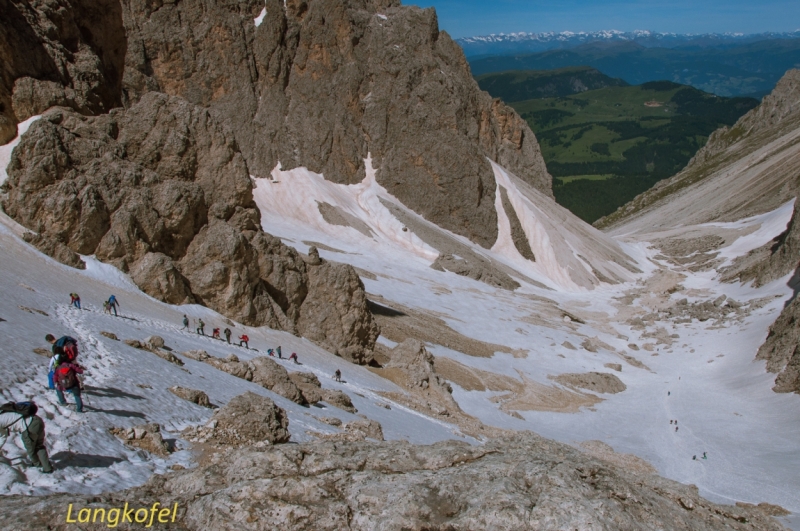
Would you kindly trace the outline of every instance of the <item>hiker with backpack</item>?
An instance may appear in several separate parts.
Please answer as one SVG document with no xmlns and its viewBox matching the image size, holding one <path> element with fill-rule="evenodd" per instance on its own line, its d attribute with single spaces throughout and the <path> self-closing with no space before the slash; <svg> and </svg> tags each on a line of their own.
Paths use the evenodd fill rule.
<svg viewBox="0 0 800 531">
<path fill-rule="evenodd" d="M 119 307 L 119 303 L 115 296 L 116 295 L 111 295 L 108 300 L 109 312 L 110 314 L 110 310 L 113 309 L 115 317 L 116 315 L 117 317 L 117 308 Z"/>
<path fill-rule="evenodd" d="M 218 328 L 214 328 L 212 331 L 212 338 L 220 340 L 220 329 Z"/>
<path fill-rule="evenodd" d="M 277 346 L 276 349 L 277 357 L 280 359 L 282 359 L 281 346 Z"/>
<path fill-rule="evenodd" d="M 76 293 L 70 293 L 71 300 L 70 305 L 75 307 L 80 310 L 81 308 L 80 300 L 80 296 Z"/>
<path fill-rule="evenodd" d="M 189 320 L 187 316 L 185 315 L 184 314 L 182 324 L 183 322 L 183 328 L 182 326 L 181 330 L 185 329 L 188 330 L 189 328 Z"/>
<path fill-rule="evenodd" d="M 239 345 L 240 347 L 244 345 L 245 347 L 249 349 L 249 337 L 245 334 L 243 334 L 243 335 L 239 337 L 240 342 Z"/>
<path fill-rule="evenodd" d="M 334 374 L 334 380 L 337 382 L 341 382 L 341 371 L 338 369 L 337 369 Z"/>
<path fill-rule="evenodd" d="M 45 444 L 45 426 L 43 421 L 37 414 L 38 408 L 34 402 L 10 402 L 0 406 L 0 449 L 4 445 L 9 436 L 11 431 L 19 432 L 30 460 L 33 466 L 40 467 L 42 472 L 48 474 L 53 472 Z"/>
<path fill-rule="evenodd" d="M 48 366 L 48 388 L 51 390 L 55 390 L 55 379 L 54 381 L 55 374 L 55 370 L 60 360 L 60 354 L 54 354 L 50 359 Z"/>
<path fill-rule="evenodd" d="M 56 385 L 56 392 L 60 405 L 66 405 L 67 403 L 65 399 L 64 392 L 68 392 L 72 394 L 76 404 L 75 408 L 76 412 L 83 413 L 83 403 L 81 397 L 81 387 L 77 375 L 84 372 L 82 367 L 69 361 L 62 360 L 56 368 L 54 380 Z"/>
<path fill-rule="evenodd" d="M 289 360 L 293 361 L 295 364 L 299 364 L 298 358 L 296 353 L 292 353 L 289 358 Z"/>
<path fill-rule="evenodd" d="M 67 361 L 72 362 L 77 358 L 78 352 L 77 340 L 69 336 L 63 336 L 57 340 L 55 338 L 52 334 L 47 334 L 45 338 L 52 346 L 52 351 L 53 355 L 63 355 L 62 361 Z"/>
<path fill-rule="evenodd" d="M 230 329 L 226 327 L 223 332 L 224 335 L 228 344 L 232 343 L 231 342 L 230 340 L 231 336 L 232 333 Z"/>
<path fill-rule="evenodd" d="M 198 319 L 198 325 L 196 329 L 196 333 L 201 335 L 205 335 L 204 332 L 204 328 L 205 324 L 203 320 L 202 319 Z"/>
</svg>

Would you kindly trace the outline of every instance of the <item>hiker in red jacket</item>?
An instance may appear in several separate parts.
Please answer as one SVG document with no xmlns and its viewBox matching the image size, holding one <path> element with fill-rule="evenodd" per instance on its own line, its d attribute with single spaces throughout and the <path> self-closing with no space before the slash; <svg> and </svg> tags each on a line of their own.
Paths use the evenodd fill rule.
<svg viewBox="0 0 800 531">
<path fill-rule="evenodd" d="M 298 358 L 296 353 L 292 353 L 289 358 L 289 360 L 292 360 L 295 364 L 299 364 Z"/>
<path fill-rule="evenodd" d="M 214 339 L 220 339 L 220 329 L 218 328 L 214 328 L 212 331 L 212 336 L 210 336 Z"/>
<path fill-rule="evenodd" d="M 56 392 L 60 405 L 66 405 L 67 403 L 63 392 L 68 391 L 73 395 L 76 405 L 76 412 L 83 413 L 83 405 L 81 397 L 81 388 L 77 376 L 79 374 L 83 374 L 83 368 L 69 361 L 65 361 L 58 364 L 56 368 L 54 378 L 56 386 Z"/>
<path fill-rule="evenodd" d="M 245 334 L 243 334 L 243 335 L 239 337 L 240 342 L 239 344 L 240 348 L 244 344 L 245 347 L 249 349 L 249 337 Z"/>
</svg>

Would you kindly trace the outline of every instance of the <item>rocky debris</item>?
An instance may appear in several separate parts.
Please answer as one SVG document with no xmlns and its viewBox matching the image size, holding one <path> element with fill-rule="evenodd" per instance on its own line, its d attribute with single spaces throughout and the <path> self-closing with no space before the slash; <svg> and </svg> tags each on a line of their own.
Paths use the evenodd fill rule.
<svg viewBox="0 0 800 531">
<path fill-rule="evenodd" d="M 174 386 L 167 389 L 173 394 L 188 401 L 207 408 L 211 408 L 212 406 L 206 393 L 202 391 L 176 386 Z"/>
<path fill-rule="evenodd" d="M 499 187 L 503 208 L 509 221 L 511 230 L 511 237 L 515 247 L 522 257 L 534 262 L 536 261 L 528 239 L 514 208 L 508 196 L 507 190 L 503 187 Z"/>
<path fill-rule="evenodd" d="M 344 427 L 345 432 L 354 435 L 363 439 L 372 439 L 383 442 L 384 438 L 381 424 L 375 420 L 364 418 L 364 419 L 353 421 L 345 424 Z"/>
<path fill-rule="evenodd" d="M 288 415 L 270 399 L 250 392 L 232 398 L 225 406 L 217 410 L 205 426 L 189 428 L 182 433 L 191 441 L 227 447 L 238 447 L 250 445 L 262 446 L 288 442 L 290 438 Z"/>
<path fill-rule="evenodd" d="M 568 373 L 549 377 L 553 380 L 567 387 L 584 389 L 599 393 L 607 393 L 614 394 L 622 392 L 627 389 L 626 385 L 615 375 L 608 373 L 589 372 L 587 373 Z"/>
<path fill-rule="evenodd" d="M 308 402 L 301 392 L 289 376 L 288 371 L 283 367 L 268 357 L 256 357 L 247 363 L 252 375 L 252 382 L 272 391 L 281 396 L 301 405 L 306 405 Z"/>
<path fill-rule="evenodd" d="M 621 364 L 613 363 L 607 363 L 603 365 L 605 366 L 603 367 L 609 368 L 618 372 L 622 372 L 622 366 Z"/>
<path fill-rule="evenodd" d="M 180 366 L 184 365 L 183 361 L 171 352 L 162 349 L 164 342 L 162 338 L 158 336 L 152 336 L 143 342 L 135 339 L 127 339 L 122 341 L 127 345 L 140 350 L 146 350 L 173 364 Z M 161 347 L 154 346 L 159 343 Z"/>
<path fill-rule="evenodd" d="M 435 10 L 401 5 L 397 0 L 280 2 L 250 0 L 236 4 L 191 0 L 155 10 L 141 0 L 132 0 L 122 12 L 128 39 L 125 73 L 125 94 L 133 100 L 150 90 L 158 90 L 208 108 L 217 121 L 233 132 L 253 176 L 268 176 L 280 161 L 285 169 L 304 166 L 334 182 L 352 185 L 365 179 L 365 159 L 370 152 L 379 183 L 403 203 L 432 222 L 489 248 L 496 242 L 495 180 L 487 156 L 550 196 L 550 181 L 533 132 L 511 108 L 478 89 L 461 49 L 446 33 L 439 31 Z M 245 21 L 254 19 L 266 7 L 265 15 L 259 27 Z"/>
<path fill-rule="evenodd" d="M 206 351 L 202 350 L 190 350 L 181 353 L 181 355 L 194 360 L 203 362 L 211 357 Z"/>
<path fill-rule="evenodd" d="M 49 316 L 49 314 L 42 310 L 34 308 L 32 308 L 20 305 L 18 308 L 23 311 L 32 314 L 38 314 L 44 316 Z"/>
<path fill-rule="evenodd" d="M 7 527 L 21 531 L 63 527 L 64 509 L 70 502 L 82 507 L 120 507 L 128 500 L 146 508 L 156 501 L 167 507 L 179 503 L 179 527 L 188 530 L 259 530 L 268 522 L 269 527 L 290 530 L 323 529 L 369 530 L 434 529 L 501 529 L 532 530 L 589 529 L 624 531 L 687 530 L 778 531 L 786 528 L 757 507 L 718 505 L 700 497 L 696 488 L 593 457 L 573 447 L 525 432 L 489 440 L 477 446 L 450 440 L 427 446 L 416 446 L 404 441 L 376 442 L 322 442 L 273 446 L 222 453 L 197 467 L 154 476 L 143 486 L 88 499 L 84 495 L 0 496 L 0 507 Z M 259 427 L 263 423 L 250 421 L 240 427 Z M 101 530 L 86 523 L 86 530 Z"/>
<path fill-rule="evenodd" d="M 126 33 L 123 27 L 121 3 L 111 0 L 58 0 L 47 2 L 13 2 L 5 4 L 2 9 L 3 26 L 0 41 L 0 64 L 4 65 L 0 73 L 0 144 L 5 144 L 16 136 L 17 124 L 55 105 L 70 107 L 84 114 L 103 113 L 121 104 L 121 86 L 126 48 Z"/>
<path fill-rule="evenodd" d="M 800 348 L 800 328 L 798 324 L 800 320 L 800 301 L 796 295 L 786 306 L 770 329 L 767 338 L 758 351 L 755 359 L 766 360 L 766 369 L 770 372 L 777 374 L 773 391 L 778 392 L 791 392 L 800 393 Z"/>
<path fill-rule="evenodd" d="M 39 347 L 37 347 L 32 349 L 32 351 L 36 354 L 47 357 L 51 357 L 53 355 L 51 350 Z"/>
<path fill-rule="evenodd" d="M 434 386 L 440 387 L 448 394 L 452 393 L 452 389 L 448 383 L 435 374 L 434 365 L 434 358 L 419 340 L 408 339 L 391 349 L 390 360 L 386 367 L 387 369 L 396 368 L 404 370 L 406 374 L 407 387 L 412 388 L 418 387 L 424 389 Z"/>
<path fill-rule="evenodd" d="M 480 281 L 493 286 L 511 290 L 518 288 L 520 284 L 504 273 L 491 266 L 487 260 L 466 259 L 449 254 L 440 254 L 430 267 L 439 271 L 447 271 L 476 280 Z"/>
<path fill-rule="evenodd" d="M 743 502 L 736 502 L 735 506 L 739 507 L 758 510 L 766 515 L 776 517 L 790 516 L 791 512 L 778 505 L 763 502 L 756 505 Z"/>
<path fill-rule="evenodd" d="M 342 426 L 342 421 L 339 419 L 335 417 L 315 417 L 322 422 L 323 422 L 332 426 L 336 426 L 337 427 Z"/>
<path fill-rule="evenodd" d="M 611 446 L 599 440 L 584 441 L 580 445 L 581 449 L 596 458 L 610 463 L 628 471 L 644 474 L 657 474 L 657 470 L 649 463 L 643 459 L 633 454 L 623 454 L 615 452 Z"/>
<path fill-rule="evenodd" d="M 183 354 L 198 360 L 202 361 L 222 371 L 237 377 L 257 384 L 281 396 L 301 405 L 306 405 L 308 401 L 289 376 L 288 371 L 276 362 L 265 356 L 256 357 L 249 361 L 240 361 L 236 354 L 231 354 L 224 358 L 209 356 L 203 351 L 191 351 Z"/>
<path fill-rule="evenodd" d="M 102 330 L 99 334 L 107 338 L 111 339 L 115 341 L 120 341 L 117 335 L 111 332 L 103 331 Z"/>
<path fill-rule="evenodd" d="M 562 344 L 563 347 L 572 350 L 577 350 L 575 346 L 573 345 L 568 341 L 564 341 Z"/>
<path fill-rule="evenodd" d="M 160 424 L 150 423 L 127 428 L 110 428 L 109 431 L 114 435 L 123 440 L 127 445 L 139 448 L 159 457 L 166 457 L 171 451 L 171 447 L 162 437 Z"/>
<path fill-rule="evenodd" d="M 92 254 L 126 272 L 143 291 L 160 300 L 176 304 L 198 302 L 247 325 L 265 325 L 303 335 L 351 361 L 367 364 L 379 330 L 368 310 L 363 285 L 351 266 L 327 262 L 307 263 L 300 254 L 261 230 L 260 214 L 254 203 L 248 168 L 233 137 L 205 110 L 181 99 L 151 92 L 125 110 L 116 109 L 102 116 L 88 117 L 63 108 L 52 109 L 31 126 L 11 155 L 4 207 L 8 215 L 38 235 L 29 240 L 48 254 L 74 266 L 82 265 L 76 254 Z"/>
</svg>

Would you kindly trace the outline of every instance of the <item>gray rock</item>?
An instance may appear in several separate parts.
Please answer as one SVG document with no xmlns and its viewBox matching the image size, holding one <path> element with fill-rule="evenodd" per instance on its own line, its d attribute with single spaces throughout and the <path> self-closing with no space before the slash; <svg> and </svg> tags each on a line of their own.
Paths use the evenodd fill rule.
<svg viewBox="0 0 800 531">
<path fill-rule="evenodd" d="M 205 427 L 187 430 L 187 437 L 196 439 L 200 438 L 204 441 L 220 446 L 238 447 L 246 445 L 259 444 L 276 444 L 288 442 L 290 438 L 288 427 L 289 422 L 287 414 L 270 399 L 250 392 L 232 398 L 225 406 L 216 411 Z"/>
<path fill-rule="evenodd" d="M 303 405 L 307 404 L 307 401 L 300 390 L 291 379 L 287 370 L 276 362 L 269 358 L 261 356 L 253 359 L 247 363 L 252 375 L 252 382 L 272 391 L 296 403 Z"/>
<path fill-rule="evenodd" d="M 211 406 L 209 399 L 206 393 L 202 391 L 176 386 L 174 386 L 167 389 L 173 394 L 188 401 L 204 407 L 210 408 Z"/>
<path fill-rule="evenodd" d="M 683 485 L 648 472 L 622 468 L 591 456 L 575 448 L 528 433 L 518 433 L 474 446 L 449 440 L 429 446 L 415 446 L 403 441 L 379 442 L 323 442 L 244 449 L 198 467 L 155 476 L 144 486 L 87 500 L 86 496 L 63 494 L 32 497 L 0 496 L 0 510 L 8 527 L 21 531 L 63 526 L 64 509 L 70 502 L 80 507 L 119 507 L 127 500 L 148 508 L 155 500 L 168 507 L 177 502 L 181 508 L 179 527 L 188 530 L 259 530 L 268 527 L 289 530 L 328 529 L 332 530 L 471 529 L 541 530 L 584 529 L 623 531 L 687 530 L 779 531 L 785 528 L 765 511 L 753 506 L 718 505 L 700 497 L 696 487 Z M 237 433 L 247 435 L 265 425 L 263 414 L 253 415 L 251 408 L 243 408 L 230 418 Z"/>
</svg>

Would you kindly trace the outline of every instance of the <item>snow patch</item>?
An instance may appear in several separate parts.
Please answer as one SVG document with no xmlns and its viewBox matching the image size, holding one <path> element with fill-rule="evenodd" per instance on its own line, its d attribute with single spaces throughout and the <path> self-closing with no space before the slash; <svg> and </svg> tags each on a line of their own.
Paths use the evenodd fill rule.
<svg viewBox="0 0 800 531">
<path fill-rule="evenodd" d="M 35 115 L 22 122 L 17 125 L 17 136 L 7 144 L 0 146 L 0 186 L 8 179 L 7 168 L 10 163 L 11 156 L 14 149 L 19 143 L 22 135 L 26 133 L 30 126 L 42 116 L 40 115 Z"/>
<path fill-rule="evenodd" d="M 262 23 L 267 14 L 267 11 L 265 6 L 260 13 L 259 16 L 254 19 L 255 27 L 259 27 Z"/>
</svg>

